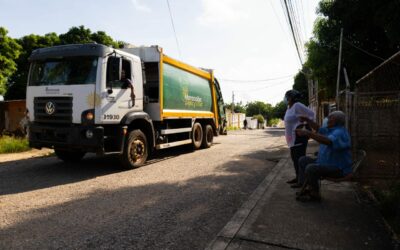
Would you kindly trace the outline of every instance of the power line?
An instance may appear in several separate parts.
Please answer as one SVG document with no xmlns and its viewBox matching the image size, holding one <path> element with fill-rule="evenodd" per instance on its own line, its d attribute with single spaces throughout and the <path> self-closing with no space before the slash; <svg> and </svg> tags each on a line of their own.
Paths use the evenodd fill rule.
<svg viewBox="0 0 400 250">
<path fill-rule="evenodd" d="M 387 60 L 383 58 L 373 54 L 355 45 L 351 42 L 344 38 L 343 39 L 344 41 L 351 46 L 363 52 L 368 55 L 381 60 L 383 61 Z"/>
<path fill-rule="evenodd" d="M 287 2 L 287 0 L 284 0 L 284 2 L 288 19 L 289 20 L 289 24 L 291 29 L 293 38 L 296 48 L 296 49 L 301 65 L 303 65 L 303 63 L 299 46 L 298 42 L 296 38 L 295 29 L 293 25 L 292 17 L 290 16 L 289 9 Z"/>
<path fill-rule="evenodd" d="M 169 2 L 169 0 L 166 0 L 167 3 L 170 16 L 171 23 L 172 25 L 175 38 L 178 51 L 179 55 L 179 57 L 183 57 L 181 55 L 181 52 L 178 40 L 177 35 L 175 28 L 175 27 L 172 14 Z"/>
<path fill-rule="evenodd" d="M 275 15 L 278 21 L 280 28 L 281 26 L 282 32 L 283 32 L 288 43 L 290 46 L 290 42 L 289 39 L 290 41 L 289 37 L 290 38 L 288 34 L 286 29 L 282 28 L 284 27 L 281 22 L 276 10 L 275 9 L 272 3 L 272 1 L 267 0 L 270 4 Z"/>
<path fill-rule="evenodd" d="M 239 90 L 238 92 L 249 92 L 256 91 L 264 89 L 266 89 L 276 86 L 284 84 L 282 83 L 286 83 L 289 81 L 285 80 L 287 81 L 280 81 L 276 83 L 270 85 L 257 88 L 243 90 L 241 91 Z"/>
<path fill-rule="evenodd" d="M 294 76 L 293 73 L 292 75 L 288 75 L 274 78 L 263 79 L 255 80 L 241 80 L 233 79 L 229 79 L 217 78 L 222 81 L 235 82 L 245 83 L 254 82 L 264 82 L 276 80 L 292 77 Z"/>
</svg>

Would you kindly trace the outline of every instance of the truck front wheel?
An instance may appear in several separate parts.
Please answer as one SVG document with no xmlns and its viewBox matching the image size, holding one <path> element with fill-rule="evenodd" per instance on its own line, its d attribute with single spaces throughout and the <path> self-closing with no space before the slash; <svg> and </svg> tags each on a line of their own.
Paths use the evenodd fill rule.
<svg viewBox="0 0 400 250">
<path fill-rule="evenodd" d="M 85 153 L 86 152 L 78 151 L 71 151 L 59 149 L 55 148 L 57 149 L 54 150 L 57 157 L 65 162 L 69 163 L 73 163 L 78 162 L 84 157 Z"/>
<path fill-rule="evenodd" d="M 206 125 L 204 131 L 203 139 L 202 142 L 202 146 L 203 148 L 207 148 L 211 147 L 213 141 L 214 133 L 213 135 L 213 130 L 211 125 Z"/>
<path fill-rule="evenodd" d="M 140 130 L 134 130 L 129 133 L 129 135 L 125 143 L 123 153 L 121 157 L 121 162 L 124 167 L 130 169 L 137 168 L 141 166 L 146 162 L 148 155 L 148 148 L 147 139 L 144 133 Z"/>
<path fill-rule="evenodd" d="M 192 132 L 192 144 L 194 149 L 196 150 L 200 148 L 202 144 L 203 137 L 203 133 L 201 124 L 200 123 L 196 123 L 193 125 Z"/>
</svg>

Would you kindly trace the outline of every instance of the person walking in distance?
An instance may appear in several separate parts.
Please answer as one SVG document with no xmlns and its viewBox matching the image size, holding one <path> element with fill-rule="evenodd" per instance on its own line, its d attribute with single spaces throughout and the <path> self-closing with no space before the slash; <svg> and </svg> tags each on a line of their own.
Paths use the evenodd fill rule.
<svg viewBox="0 0 400 250">
<path fill-rule="evenodd" d="M 284 117 L 285 129 L 285 135 L 287 144 L 290 149 L 290 153 L 293 163 L 295 171 L 295 176 L 296 177 L 286 182 L 294 188 L 300 188 L 301 184 L 299 183 L 298 174 L 298 161 L 300 157 L 305 156 L 309 137 L 305 136 L 296 135 L 296 129 L 302 128 L 303 129 L 309 129 L 308 125 L 301 122 L 299 118 L 300 116 L 304 116 L 310 119 L 310 120 L 314 120 L 314 112 L 303 104 L 299 102 L 301 95 L 298 91 L 294 90 L 288 90 L 285 95 L 284 102 L 287 103 L 287 109 Z"/>
</svg>

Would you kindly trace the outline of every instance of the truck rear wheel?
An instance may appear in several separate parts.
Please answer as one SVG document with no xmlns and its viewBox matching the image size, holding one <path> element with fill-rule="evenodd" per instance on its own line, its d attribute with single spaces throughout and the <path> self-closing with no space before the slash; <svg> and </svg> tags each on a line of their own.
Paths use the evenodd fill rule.
<svg viewBox="0 0 400 250">
<path fill-rule="evenodd" d="M 121 162 L 124 167 L 130 169 L 137 168 L 141 166 L 146 162 L 148 155 L 148 148 L 147 139 L 144 133 L 140 130 L 134 130 L 129 133 L 129 136 L 125 142 L 124 149 L 123 153 L 121 157 Z"/>
<path fill-rule="evenodd" d="M 203 133 L 201 124 L 200 123 L 196 123 L 193 125 L 192 132 L 192 143 L 193 147 L 195 150 L 200 148 L 202 144 L 203 137 Z"/>
<path fill-rule="evenodd" d="M 57 157 L 65 162 L 69 163 L 73 163 L 78 162 L 84 157 L 85 153 L 86 152 L 78 151 L 71 151 L 59 149 L 55 148 L 57 149 L 54 150 Z"/>
<path fill-rule="evenodd" d="M 202 142 L 202 146 L 203 148 L 207 148 L 211 147 L 213 141 L 214 133 L 213 135 L 213 130 L 211 125 L 206 125 L 204 131 L 203 139 Z"/>
</svg>

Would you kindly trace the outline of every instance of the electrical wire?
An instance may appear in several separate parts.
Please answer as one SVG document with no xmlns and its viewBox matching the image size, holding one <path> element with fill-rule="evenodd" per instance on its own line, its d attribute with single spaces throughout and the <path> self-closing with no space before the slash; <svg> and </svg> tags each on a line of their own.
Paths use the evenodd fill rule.
<svg viewBox="0 0 400 250">
<path fill-rule="evenodd" d="M 169 0 L 166 0 L 167 3 L 170 16 L 170 18 L 174 34 L 176 42 L 177 48 L 178 49 L 179 57 L 183 57 L 181 55 L 181 51 L 180 46 L 178 40 L 176 31 L 173 18 L 169 2 Z"/>
<path fill-rule="evenodd" d="M 279 25 L 282 30 L 283 34 L 284 33 L 286 40 L 290 46 L 290 36 L 287 31 L 282 24 L 276 10 L 275 9 L 273 5 L 271 0 L 267 0 L 269 3 L 274 13 L 276 18 L 277 18 Z"/>
<path fill-rule="evenodd" d="M 284 0 L 285 6 L 286 11 L 290 27 L 290 28 L 292 32 L 293 39 L 295 44 L 297 53 L 299 58 L 300 64 L 303 65 L 302 57 L 301 56 L 300 45 L 298 43 L 300 42 L 297 40 L 296 29 L 293 23 L 294 23 L 292 19 L 293 19 L 290 14 L 289 7 L 287 1 L 288 0 Z"/>
<path fill-rule="evenodd" d="M 343 39 L 344 41 L 351 46 L 359 50 L 372 57 L 379 59 L 383 61 L 387 60 L 383 58 L 373 54 L 355 45 L 351 42 L 348 40 L 344 38 Z"/>
<path fill-rule="evenodd" d="M 289 75 L 273 78 L 264 79 L 254 80 L 244 80 L 230 79 L 218 78 L 218 80 L 230 82 L 238 82 L 242 83 L 259 82 L 265 82 L 277 80 L 283 79 L 295 76 L 292 74 L 293 75 Z"/>
</svg>

